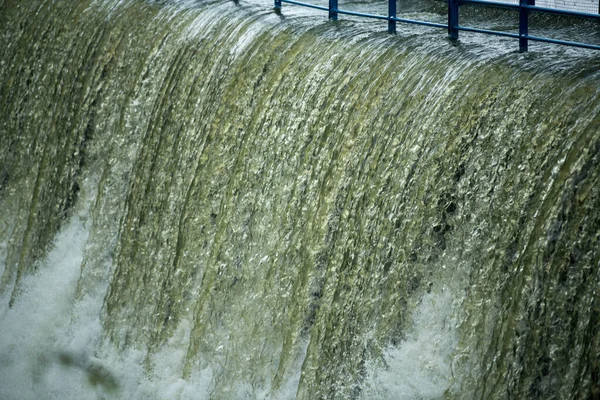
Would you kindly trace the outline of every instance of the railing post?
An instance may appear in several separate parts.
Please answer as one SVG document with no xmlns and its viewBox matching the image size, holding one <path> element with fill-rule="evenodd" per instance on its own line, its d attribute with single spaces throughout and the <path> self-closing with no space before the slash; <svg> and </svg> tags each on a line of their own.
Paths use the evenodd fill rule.
<svg viewBox="0 0 600 400">
<path fill-rule="evenodd" d="M 458 28 L 459 10 L 459 0 L 448 0 L 448 33 L 451 40 L 458 40 L 458 31 L 457 26 Z"/>
<path fill-rule="evenodd" d="M 388 0 L 388 33 L 392 34 L 396 33 L 396 21 L 391 18 L 396 18 L 396 0 Z"/>
<path fill-rule="evenodd" d="M 528 52 L 528 40 L 526 37 L 528 34 L 528 18 L 529 10 L 525 7 L 529 4 L 529 0 L 519 0 L 519 52 Z"/>
<path fill-rule="evenodd" d="M 274 0 L 274 7 L 276 11 L 281 11 L 282 4 L 281 0 Z"/>
<path fill-rule="evenodd" d="M 338 18 L 338 11 L 337 13 L 338 7 L 338 0 L 329 0 L 329 19 L 332 20 L 336 21 Z"/>
</svg>

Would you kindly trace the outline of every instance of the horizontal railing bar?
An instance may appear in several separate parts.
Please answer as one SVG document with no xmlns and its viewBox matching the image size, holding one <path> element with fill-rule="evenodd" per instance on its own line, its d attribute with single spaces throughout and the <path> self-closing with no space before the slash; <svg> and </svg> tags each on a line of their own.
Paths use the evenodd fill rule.
<svg viewBox="0 0 600 400">
<path fill-rule="evenodd" d="M 496 8 L 502 8 L 518 10 L 520 5 L 514 4 L 503 3 L 490 1 L 476 0 L 459 0 L 460 5 L 461 4 L 470 4 Z"/>
<path fill-rule="evenodd" d="M 369 18 L 407 23 L 447 29 L 447 24 L 442 24 L 424 21 L 406 19 L 394 17 L 390 17 L 381 15 L 369 14 L 345 10 L 338 9 L 334 10 L 340 14 L 344 14 L 348 15 L 365 17 Z"/>
<path fill-rule="evenodd" d="M 523 36 L 523 38 L 534 41 L 545 42 L 555 44 L 567 45 L 571 46 L 591 49 L 600 50 L 600 45 L 594 45 L 575 42 L 566 41 L 554 39 L 544 38 L 533 36 L 526 35 L 528 36 Z M 479 33 L 490 34 L 498 36 L 508 37 L 515 38 L 521 38 L 518 34 L 508 32 L 488 30 L 469 27 L 461 26 L 457 26 L 457 30 Z"/>
<path fill-rule="evenodd" d="M 381 15 L 369 14 L 362 13 L 351 11 L 338 9 L 333 11 L 343 14 L 355 16 L 359 16 L 376 19 L 385 20 L 397 21 L 398 22 L 414 24 L 427 26 L 447 29 L 447 25 L 445 24 L 436 23 L 424 21 L 406 19 L 394 17 L 390 17 Z"/>
<path fill-rule="evenodd" d="M 363 13 L 340 9 L 334 10 L 341 14 L 344 14 L 383 20 L 393 20 L 400 22 L 443 28 L 447 28 L 447 25 L 443 24 L 414 20 L 398 18 L 388 18 L 387 16 Z M 535 6 L 524 6 L 523 8 L 539 12 L 586 18 L 600 19 L 600 14 L 595 14 L 539 7 Z M 479 0 L 458 0 L 462 4 L 472 4 L 498 8 L 506 8 L 516 10 L 520 9 L 518 5 Z M 328 7 L 292 0 L 281 0 L 282 3 L 286 3 L 298 5 L 316 9 L 328 11 Z M 488 34 L 490 31 L 486 31 Z"/>
<path fill-rule="evenodd" d="M 363 13 L 352 11 L 316 5 L 294 0 L 279 0 L 283 3 L 287 3 L 330 12 L 374 19 L 392 21 L 447 29 L 448 25 L 438 23 L 400 18 L 389 16 Z M 532 36 L 525 34 L 520 35 L 515 33 L 482 29 L 457 25 L 453 27 L 457 30 L 478 33 L 489 34 L 497 36 L 523 39 L 554 44 L 565 45 L 596 50 L 600 50 L 600 45 L 587 44 L 583 43 Z M 600 15 L 539 7 L 527 5 L 515 5 L 490 1 L 474 0 L 458 0 L 460 4 L 472 4 L 493 7 L 515 9 L 513 10 L 524 9 L 548 13 L 579 17 L 599 19 Z"/>
<path fill-rule="evenodd" d="M 338 10 L 333 10 L 340 14 L 344 14 L 349 15 L 363 17 L 375 19 L 386 20 L 391 20 L 387 16 L 363 13 L 346 10 L 336 9 Z"/>
<path fill-rule="evenodd" d="M 530 40 L 555 44 L 567 45 L 570 46 L 591 49 L 600 50 L 600 45 L 585 44 L 585 43 L 566 41 L 539 37 L 531 36 L 526 36 L 527 39 Z"/>
<path fill-rule="evenodd" d="M 507 32 L 482 29 L 463 26 L 457 26 L 456 29 L 463 31 L 473 32 L 478 33 L 490 34 L 498 36 L 508 37 L 515 38 L 519 38 L 520 36 L 518 34 L 514 33 Z"/>
<path fill-rule="evenodd" d="M 596 14 L 558 9 L 540 7 L 538 6 L 528 5 L 522 7 L 535 12 L 538 12 L 554 14 L 577 17 L 585 18 L 600 19 L 600 14 Z M 517 10 L 521 7 L 517 4 L 510 4 L 491 1 L 477 0 L 459 0 L 459 4 L 469 4 L 485 6 L 489 7 L 510 9 Z"/>
<path fill-rule="evenodd" d="M 447 29 L 447 24 L 442 24 L 424 21 L 413 20 L 400 18 L 392 18 L 382 15 L 371 14 L 363 13 L 352 11 L 339 9 L 331 10 L 340 14 L 370 18 L 389 21 L 390 20 L 406 23 L 421 25 Z M 318 9 L 328 11 L 328 7 L 319 6 L 301 2 L 293 0 L 280 0 L 284 3 L 299 5 Z"/>
<path fill-rule="evenodd" d="M 447 24 L 443 24 L 424 21 L 414 20 L 399 18 L 395 17 L 397 18 L 389 18 L 392 20 L 399 22 L 407 23 L 426 26 L 446 29 L 448 28 Z"/>
<path fill-rule="evenodd" d="M 297 5 L 320 10 L 329 11 L 328 7 L 316 5 L 308 3 L 301 2 L 293 0 L 281 0 L 282 3 L 285 3 Z"/>
<path fill-rule="evenodd" d="M 557 14 L 561 15 L 578 17 L 585 18 L 600 19 L 600 14 L 594 14 L 582 12 L 564 10 L 560 9 L 556 9 L 533 6 L 528 5 L 522 7 L 532 11 L 546 13 Z M 471 1 L 473 0 L 468 0 Z"/>
</svg>

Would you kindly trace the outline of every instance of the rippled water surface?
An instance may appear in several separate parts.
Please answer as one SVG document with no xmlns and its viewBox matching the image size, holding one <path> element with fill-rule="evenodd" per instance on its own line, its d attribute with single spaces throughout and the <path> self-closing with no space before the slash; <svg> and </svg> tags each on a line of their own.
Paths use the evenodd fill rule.
<svg viewBox="0 0 600 400">
<path fill-rule="evenodd" d="M 0 399 L 260 399 L 472 399 L 476 398 L 591 399 L 600 396 L 600 59 L 598 52 L 535 43 L 527 54 L 519 54 L 514 40 L 462 33 L 460 42 L 452 45 L 440 30 L 400 25 L 396 36 L 386 34 L 386 23 L 347 18 L 330 23 L 322 12 L 287 5 L 279 16 L 268 2 L 85 0 L 64 2 L 0 0 Z M 595 40 L 593 25 L 541 19 L 538 28 L 558 35 Z M 438 3 L 413 3 L 405 15 L 442 22 L 447 18 Z M 475 25 L 513 27 L 512 17 L 499 13 L 481 14 L 465 12 Z M 375 13 L 379 3 L 351 3 L 346 6 Z"/>
</svg>

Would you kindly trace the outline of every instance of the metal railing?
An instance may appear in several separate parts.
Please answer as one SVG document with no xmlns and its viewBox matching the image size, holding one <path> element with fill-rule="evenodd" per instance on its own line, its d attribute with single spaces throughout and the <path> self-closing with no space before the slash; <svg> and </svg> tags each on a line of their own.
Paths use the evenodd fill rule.
<svg viewBox="0 0 600 400">
<path fill-rule="evenodd" d="M 338 0 L 329 0 L 328 7 L 292 0 L 274 0 L 275 12 L 281 12 L 282 3 L 286 3 L 321 10 L 328 12 L 330 20 L 337 20 L 339 14 L 355 16 L 388 21 L 388 33 L 395 33 L 397 22 L 447 29 L 449 38 L 454 41 L 459 38 L 459 31 L 472 32 L 514 38 L 519 39 L 519 52 L 528 52 L 528 41 L 535 41 L 591 49 L 600 50 L 600 45 L 598 45 L 533 36 L 529 34 L 529 13 L 534 12 L 591 19 L 600 19 L 600 13 L 596 14 L 535 6 L 535 0 L 519 0 L 519 4 L 513 4 L 482 0 L 447 0 L 448 6 L 448 24 L 443 24 L 426 21 L 401 18 L 397 18 L 396 0 L 388 0 L 388 16 L 371 14 L 340 9 L 338 5 Z M 459 25 L 459 8 L 462 4 L 509 9 L 518 11 L 519 17 L 519 33 L 491 30 Z"/>
</svg>

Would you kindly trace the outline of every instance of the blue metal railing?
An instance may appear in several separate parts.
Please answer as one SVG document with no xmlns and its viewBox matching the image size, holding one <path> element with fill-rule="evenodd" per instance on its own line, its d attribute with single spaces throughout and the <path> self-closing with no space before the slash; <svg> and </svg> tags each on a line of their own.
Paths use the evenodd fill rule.
<svg viewBox="0 0 600 400">
<path fill-rule="evenodd" d="M 277 12 L 281 12 L 282 3 L 297 5 L 325 11 L 328 11 L 330 20 L 337 20 L 340 14 L 349 15 L 388 21 L 388 33 L 395 33 L 397 22 L 447 29 L 449 38 L 454 41 L 458 39 L 460 31 L 488 34 L 519 39 L 519 52 L 528 52 L 528 41 L 534 41 L 600 50 L 600 45 L 589 44 L 534 36 L 529 35 L 529 16 L 530 12 L 536 12 L 592 19 L 600 19 L 600 14 L 596 14 L 581 12 L 547 8 L 535 6 L 535 0 L 519 0 L 519 4 L 510 4 L 491 1 L 475 0 L 448 0 L 448 24 L 443 24 L 425 21 L 401 18 L 397 18 L 396 0 L 388 0 L 388 15 L 381 15 L 364 13 L 340 9 L 338 5 L 338 0 L 329 0 L 329 5 L 326 7 L 294 0 L 274 0 L 274 5 Z M 459 25 L 459 7 L 462 3 L 480 6 L 509 9 L 518 11 L 519 17 L 519 33 L 482 29 Z"/>
</svg>

